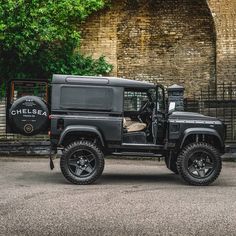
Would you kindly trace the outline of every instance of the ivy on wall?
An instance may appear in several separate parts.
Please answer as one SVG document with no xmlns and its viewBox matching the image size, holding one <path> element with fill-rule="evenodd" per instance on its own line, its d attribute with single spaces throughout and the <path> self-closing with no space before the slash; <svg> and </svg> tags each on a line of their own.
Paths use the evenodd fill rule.
<svg viewBox="0 0 236 236">
<path fill-rule="evenodd" d="M 78 51 L 80 38 L 79 24 L 85 20 L 92 12 L 102 9 L 107 4 L 106 0 L 29 0 L 0 0 L 0 79 L 19 78 L 50 78 L 53 73 L 88 75 L 107 74 L 112 70 L 112 65 L 108 64 L 103 56 L 95 60 L 89 56 L 84 56 Z"/>
</svg>

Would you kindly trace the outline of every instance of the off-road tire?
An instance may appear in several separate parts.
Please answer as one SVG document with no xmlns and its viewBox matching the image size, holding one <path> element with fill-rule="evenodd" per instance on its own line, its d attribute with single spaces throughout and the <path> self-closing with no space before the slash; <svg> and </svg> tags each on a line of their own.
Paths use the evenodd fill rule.
<svg viewBox="0 0 236 236">
<path fill-rule="evenodd" d="M 85 185 L 90 184 L 94 182 L 101 176 L 104 169 L 105 162 L 104 161 L 104 156 L 102 152 L 96 145 L 89 141 L 83 141 L 77 141 L 70 144 L 65 148 L 61 157 L 60 161 L 60 165 L 61 171 L 65 178 L 70 182 L 74 184 L 81 185 Z M 96 167 L 94 171 L 89 176 L 85 177 L 79 177 L 72 173 L 72 172 L 69 167 L 68 161 L 71 155 L 77 151 L 82 150 L 87 150 L 93 154 L 95 158 L 96 163 Z"/>
<path fill-rule="evenodd" d="M 222 165 L 222 163 L 219 151 L 214 147 L 211 145 L 207 143 L 199 142 L 201 143 L 193 143 L 188 145 L 182 150 L 177 159 L 177 168 L 179 173 L 183 180 L 187 182 L 188 184 L 198 186 L 206 186 L 210 184 L 216 180 L 219 175 L 221 171 Z M 186 167 L 186 160 L 187 162 L 189 156 L 195 152 L 204 152 L 209 154 L 213 160 L 214 164 L 212 169 L 212 173 L 208 176 L 204 178 L 196 178 L 191 175 Z"/>
</svg>

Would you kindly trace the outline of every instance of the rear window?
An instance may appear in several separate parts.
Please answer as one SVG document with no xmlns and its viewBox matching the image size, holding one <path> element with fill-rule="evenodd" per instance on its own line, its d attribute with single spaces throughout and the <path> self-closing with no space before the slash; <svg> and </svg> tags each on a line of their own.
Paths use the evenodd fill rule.
<svg viewBox="0 0 236 236">
<path fill-rule="evenodd" d="M 113 92 L 112 88 L 108 87 L 98 87 L 76 86 L 62 86 L 61 89 L 60 107 L 62 108 L 71 109 L 92 110 L 112 111 L 113 93 Z"/>
</svg>

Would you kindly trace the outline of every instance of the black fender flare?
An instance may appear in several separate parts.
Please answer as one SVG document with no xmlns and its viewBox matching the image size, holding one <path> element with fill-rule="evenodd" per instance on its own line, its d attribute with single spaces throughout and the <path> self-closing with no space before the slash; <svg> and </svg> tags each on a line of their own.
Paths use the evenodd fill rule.
<svg viewBox="0 0 236 236">
<path fill-rule="evenodd" d="M 221 137 L 217 131 L 213 129 L 207 128 L 189 128 L 185 130 L 184 133 L 183 138 L 179 141 L 181 141 L 180 148 L 182 148 L 185 141 L 188 136 L 194 134 L 203 134 L 215 136 L 219 141 L 222 149 L 224 147 L 224 143 Z"/>
<path fill-rule="evenodd" d="M 95 127 L 93 126 L 77 125 L 70 125 L 72 126 L 67 126 L 63 131 L 60 136 L 60 138 L 58 144 L 59 145 L 61 145 L 64 140 L 66 136 L 67 135 L 71 133 L 78 132 L 83 133 L 87 133 L 87 132 L 96 134 L 99 138 L 101 142 L 102 146 L 105 146 L 104 141 L 102 135 L 99 130 Z"/>
</svg>

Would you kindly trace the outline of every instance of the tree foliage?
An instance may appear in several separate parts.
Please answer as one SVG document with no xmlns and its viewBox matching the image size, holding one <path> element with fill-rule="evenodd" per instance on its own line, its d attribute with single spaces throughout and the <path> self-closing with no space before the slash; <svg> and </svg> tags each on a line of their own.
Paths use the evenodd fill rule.
<svg viewBox="0 0 236 236">
<path fill-rule="evenodd" d="M 93 12 L 103 8 L 107 0 L 18 0 L 0 0 L 0 78 L 24 78 L 28 77 L 35 78 L 47 78 L 53 73 L 64 73 L 88 75 L 95 74 L 103 74 L 111 71 L 112 66 L 105 61 L 104 57 L 94 60 L 90 57 L 83 56 L 76 49 L 79 45 L 80 37 L 79 24 L 86 19 L 87 16 Z"/>
</svg>

